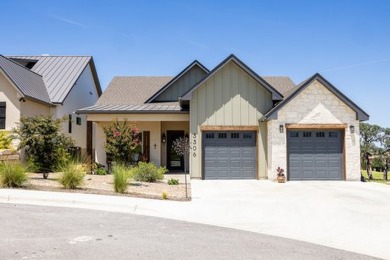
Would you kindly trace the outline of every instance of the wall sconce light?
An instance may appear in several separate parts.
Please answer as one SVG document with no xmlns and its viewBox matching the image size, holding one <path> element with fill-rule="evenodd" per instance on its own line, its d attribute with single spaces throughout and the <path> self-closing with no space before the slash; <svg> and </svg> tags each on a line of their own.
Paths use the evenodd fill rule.
<svg viewBox="0 0 390 260">
<path fill-rule="evenodd" d="M 282 125 L 280 125 L 279 128 L 280 133 L 283 133 L 284 131 L 284 126 Z"/>
<path fill-rule="evenodd" d="M 154 144 L 154 149 L 158 148 L 157 147 L 157 144 Z"/>
<path fill-rule="evenodd" d="M 355 131 L 355 127 L 356 126 L 352 125 L 350 127 L 350 133 L 352 133 L 352 135 Z"/>
<path fill-rule="evenodd" d="M 164 145 L 166 142 L 166 136 L 164 132 L 161 137 L 161 140 Z"/>
</svg>

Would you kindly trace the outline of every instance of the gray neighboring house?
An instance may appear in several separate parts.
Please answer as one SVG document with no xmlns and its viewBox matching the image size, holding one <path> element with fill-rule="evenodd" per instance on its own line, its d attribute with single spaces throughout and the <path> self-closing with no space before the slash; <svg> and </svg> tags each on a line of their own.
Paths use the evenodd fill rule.
<svg viewBox="0 0 390 260">
<path fill-rule="evenodd" d="M 210 71 L 196 60 L 174 77 L 115 77 L 95 105 L 77 110 L 81 114 L 86 114 L 88 122 L 93 122 L 96 127 L 92 143 L 95 160 L 101 163 L 106 163 L 106 156 L 104 150 L 105 136 L 102 128 L 116 119 L 136 122 L 142 133 L 142 151 L 150 160 L 158 165 L 166 166 L 171 172 L 184 172 L 184 160 L 172 150 L 172 142 L 179 137 L 189 136 L 191 145 L 191 153 L 189 157 L 189 170 L 191 178 L 202 179 L 276 179 L 276 169 L 280 167 L 286 170 L 287 180 L 360 180 L 360 170 L 359 122 L 369 119 L 369 115 L 318 73 L 296 86 L 288 77 L 261 77 L 234 55 L 231 55 Z"/>
<path fill-rule="evenodd" d="M 4 56 L 0 55 L 0 129 L 10 130 L 15 127 L 21 116 L 52 115 L 57 118 L 61 118 L 65 116 L 68 120 L 63 126 L 63 132 L 75 141 L 75 145 L 80 147 L 85 151 L 87 147 L 87 140 L 91 139 L 93 130 L 91 123 L 87 125 L 86 117 L 82 115 L 77 115 L 74 113 L 77 109 L 95 104 L 102 92 L 92 56 L 50 56 L 46 55 L 38 56 Z"/>
</svg>

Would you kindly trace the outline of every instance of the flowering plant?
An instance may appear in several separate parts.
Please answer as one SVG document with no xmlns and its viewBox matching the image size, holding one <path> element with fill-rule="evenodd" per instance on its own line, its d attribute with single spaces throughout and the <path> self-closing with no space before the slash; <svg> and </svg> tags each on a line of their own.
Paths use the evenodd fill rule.
<svg viewBox="0 0 390 260">
<path fill-rule="evenodd" d="M 284 173 L 284 169 L 283 169 L 280 167 L 278 167 L 277 170 L 277 176 L 280 177 L 284 177 L 285 176 Z"/>
</svg>

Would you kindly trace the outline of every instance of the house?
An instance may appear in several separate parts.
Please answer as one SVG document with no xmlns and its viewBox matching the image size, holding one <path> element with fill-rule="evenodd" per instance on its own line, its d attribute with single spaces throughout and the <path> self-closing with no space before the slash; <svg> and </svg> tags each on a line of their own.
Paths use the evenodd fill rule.
<svg viewBox="0 0 390 260">
<path fill-rule="evenodd" d="M 85 115 L 79 115 L 73 114 L 77 109 L 95 104 L 102 92 L 92 56 L 50 56 L 46 55 L 38 56 L 4 56 L 0 55 L 0 129 L 11 130 L 15 127 L 21 116 L 52 115 L 56 118 L 62 118 L 65 116 L 68 120 L 63 125 L 63 132 L 75 141 L 75 145 L 85 150 L 87 146 L 86 136 L 92 136 L 92 124 L 87 124 Z"/>
<path fill-rule="evenodd" d="M 150 160 L 159 165 L 166 166 L 171 171 L 184 171 L 183 159 L 172 150 L 172 143 L 177 137 L 188 135 L 190 139 L 191 150 L 189 158 L 190 164 L 189 170 L 191 178 L 202 179 L 276 179 L 276 170 L 279 166 L 286 170 L 287 180 L 360 180 L 360 164 L 359 121 L 368 120 L 369 116 L 346 96 L 318 73 L 296 86 L 288 77 L 261 77 L 234 55 L 231 55 L 210 71 L 196 60 L 174 77 L 115 77 L 95 105 L 78 110 L 79 114 L 87 114 L 87 120 L 97 125 L 93 146 L 96 161 L 106 163 L 104 150 L 105 136 L 102 128 L 116 119 L 136 122 L 143 133 L 143 150 L 150 154 Z"/>
</svg>

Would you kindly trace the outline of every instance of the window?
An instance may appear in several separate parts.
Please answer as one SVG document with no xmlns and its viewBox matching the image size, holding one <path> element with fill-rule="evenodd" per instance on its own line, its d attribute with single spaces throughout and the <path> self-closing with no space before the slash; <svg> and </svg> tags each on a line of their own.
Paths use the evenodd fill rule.
<svg viewBox="0 0 390 260">
<path fill-rule="evenodd" d="M 231 139 L 238 139 L 239 137 L 239 133 L 231 133 Z"/>
<path fill-rule="evenodd" d="M 227 134 L 225 133 L 218 133 L 218 138 L 222 139 L 226 139 L 227 138 Z"/>
<path fill-rule="evenodd" d="M 5 123 L 6 119 L 6 102 L 0 102 L 0 129 L 5 129 L 6 125 Z"/>
<path fill-rule="evenodd" d="M 300 137 L 299 136 L 299 132 L 290 132 L 289 135 L 289 137 L 294 138 Z"/>
<path fill-rule="evenodd" d="M 214 139 L 214 133 L 206 133 L 206 139 Z"/>
<path fill-rule="evenodd" d="M 321 138 L 325 137 L 325 133 L 323 132 L 316 132 L 316 136 L 317 138 Z"/>
<path fill-rule="evenodd" d="M 81 117 L 76 117 L 76 123 L 77 125 L 81 125 Z"/>
<path fill-rule="evenodd" d="M 329 132 L 329 137 L 332 138 L 337 138 L 338 136 L 338 132 Z"/>
<path fill-rule="evenodd" d="M 310 132 L 303 132 L 303 137 L 306 138 L 310 138 L 312 135 L 312 133 Z"/>
<path fill-rule="evenodd" d="M 243 136 L 244 139 L 252 139 L 252 134 L 248 133 L 244 133 Z"/>
<path fill-rule="evenodd" d="M 72 133 L 72 116 L 73 115 L 69 114 L 68 129 L 68 133 Z"/>
</svg>

